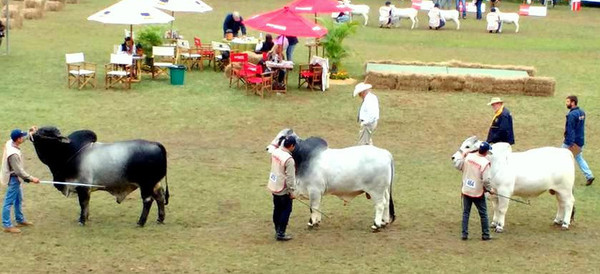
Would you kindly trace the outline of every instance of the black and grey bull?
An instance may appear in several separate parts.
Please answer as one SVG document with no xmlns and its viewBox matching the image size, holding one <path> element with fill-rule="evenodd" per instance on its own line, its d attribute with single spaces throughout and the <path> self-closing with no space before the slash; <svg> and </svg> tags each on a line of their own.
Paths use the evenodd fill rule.
<svg viewBox="0 0 600 274">
<path fill-rule="evenodd" d="M 73 132 L 67 137 L 62 136 L 59 130 L 54 127 L 43 127 L 36 131 L 31 138 L 38 156 L 43 163 L 48 166 L 55 182 L 74 182 L 99 186 L 100 187 L 72 186 L 57 184 L 53 185 L 67 197 L 72 191 L 77 193 L 81 210 L 79 221 L 81 225 L 85 224 L 89 216 L 89 203 L 91 190 L 104 190 L 116 197 L 117 203 L 121 203 L 127 195 L 139 187 L 143 204 L 143 209 L 138 222 L 138 226 L 143 226 L 146 222 L 148 214 L 154 200 L 158 203 L 158 223 L 163 223 L 165 216 L 165 205 L 168 204 L 169 192 L 167 183 L 165 192 L 159 182 L 165 177 L 166 184 L 167 160 L 167 153 L 165 148 L 161 143 L 142 140 L 134 140 L 111 143 L 97 143 L 97 135 L 91 130 L 81 130 Z"/>
</svg>

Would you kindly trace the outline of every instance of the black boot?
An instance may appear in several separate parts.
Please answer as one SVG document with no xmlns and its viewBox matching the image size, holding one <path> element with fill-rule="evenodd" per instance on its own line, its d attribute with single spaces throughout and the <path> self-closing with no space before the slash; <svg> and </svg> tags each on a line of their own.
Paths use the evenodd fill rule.
<svg viewBox="0 0 600 274">
<path fill-rule="evenodd" d="M 277 230 L 277 235 L 276 239 L 279 241 L 288 241 L 292 239 L 292 236 L 288 234 L 285 233 L 287 225 L 288 224 L 284 224 L 280 225 L 278 232 Z"/>
</svg>

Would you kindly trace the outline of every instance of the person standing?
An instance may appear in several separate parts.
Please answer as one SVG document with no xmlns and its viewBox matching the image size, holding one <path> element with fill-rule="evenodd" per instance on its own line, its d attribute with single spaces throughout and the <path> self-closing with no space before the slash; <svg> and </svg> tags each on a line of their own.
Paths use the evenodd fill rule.
<svg viewBox="0 0 600 274">
<path fill-rule="evenodd" d="M 295 148 L 297 139 L 293 136 L 287 136 L 284 141 L 283 146 L 274 150 L 272 154 L 272 163 L 271 170 L 267 187 L 272 192 L 274 208 L 273 213 L 273 221 L 276 233 L 275 238 L 279 241 L 287 241 L 292 239 L 292 235 L 286 234 L 286 230 L 290 215 L 292 211 L 292 194 L 295 184 L 295 162 L 291 155 Z"/>
<path fill-rule="evenodd" d="M 371 92 L 372 85 L 362 82 L 356 85 L 353 93 L 353 97 L 360 96 L 363 100 L 359 110 L 358 117 L 358 121 L 361 127 L 359 134 L 359 138 L 358 145 L 373 145 L 372 136 L 377 126 L 378 121 L 379 117 L 379 104 L 377 96 Z"/>
<path fill-rule="evenodd" d="M 595 179 L 592 172 L 589 167 L 582 154 L 585 141 L 585 113 L 582 109 L 578 107 L 578 100 L 577 96 L 573 95 L 566 97 L 566 106 L 569 110 L 566 116 L 566 121 L 564 135 L 564 140 L 562 146 L 563 148 L 567 148 L 572 151 L 581 170 L 585 176 L 587 181 L 586 184 L 588 186 L 592 184 Z"/>
<path fill-rule="evenodd" d="M 477 20 L 481 20 L 482 18 L 482 14 L 481 5 L 483 0 L 477 0 L 475 1 L 476 11 L 476 18 Z"/>
<path fill-rule="evenodd" d="M 467 8 L 466 5 L 466 1 L 464 0 L 456 0 L 456 9 L 459 13 L 460 14 L 462 8 L 462 19 L 466 19 L 466 12 Z M 462 3 L 462 7 L 461 6 Z"/>
<path fill-rule="evenodd" d="M 234 37 L 238 37 L 238 34 L 241 28 L 242 35 L 246 37 L 246 28 L 243 22 L 243 19 L 237 11 L 234 11 L 234 12 L 227 15 L 224 20 L 223 25 L 223 35 L 226 36 L 227 30 L 231 30 L 231 33 L 232 31 Z"/>
<path fill-rule="evenodd" d="M 486 198 L 483 191 L 487 191 L 493 194 L 495 193 L 490 184 L 491 179 L 490 162 L 485 156 L 491 148 L 490 144 L 486 142 L 482 142 L 477 153 L 470 153 L 465 157 L 462 169 L 463 174 L 462 179 L 462 201 L 463 205 L 462 228 L 462 240 L 468 240 L 468 225 L 471 208 L 474 203 L 479 213 L 482 231 L 482 240 L 486 241 L 491 239 L 489 232 L 489 222 L 487 212 Z"/>
<path fill-rule="evenodd" d="M 15 129 L 10 133 L 11 139 L 6 142 L 3 153 L 1 172 L 1 183 L 8 186 L 7 188 L 2 211 L 2 223 L 5 232 L 12 233 L 21 233 L 20 229 L 12 225 L 10 210 L 14 205 L 15 218 L 18 226 L 30 226 L 34 224 L 25 220 L 22 210 L 22 204 L 23 198 L 20 178 L 26 182 L 40 183 L 39 179 L 28 174 L 23 167 L 20 145 L 24 142 L 28 133 Z M 29 130 L 32 132 L 34 128 Z"/>
<path fill-rule="evenodd" d="M 288 41 L 288 46 L 286 50 L 286 60 L 289 61 L 293 61 L 293 53 L 296 45 L 297 45 L 299 41 L 297 37 L 293 36 L 286 36 L 286 37 Z"/>
<path fill-rule="evenodd" d="M 513 124 L 512 117 L 510 111 L 504 105 L 503 101 L 498 97 L 493 97 L 487 105 L 491 105 L 495 113 L 488 134 L 486 142 L 493 144 L 493 143 L 504 142 L 508 143 L 513 146 L 514 142 Z"/>
</svg>

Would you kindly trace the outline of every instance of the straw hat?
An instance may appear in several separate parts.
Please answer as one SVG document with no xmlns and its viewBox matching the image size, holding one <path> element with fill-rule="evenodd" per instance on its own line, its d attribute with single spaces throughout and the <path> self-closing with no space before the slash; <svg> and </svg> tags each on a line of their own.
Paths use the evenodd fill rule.
<svg viewBox="0 0 600 274">
<path fill-rule="evenodd" d="M 356 97 L 360 92 L 371 89 L 372 87 L 372 85 L 371 84 L 367 84 L 363 82 L 360 83 L 356 85 L 353 93 L 353 97 Z"/>
<path fill-rule="evenodd" d="M 493 99 L 492 97 L 489 103 L 487 103 L 487 105 L 491 105 L 497 103 L 503 103 L 503 100 L 501 98 L 497 97 L 493 97 Z"/>
</svg>

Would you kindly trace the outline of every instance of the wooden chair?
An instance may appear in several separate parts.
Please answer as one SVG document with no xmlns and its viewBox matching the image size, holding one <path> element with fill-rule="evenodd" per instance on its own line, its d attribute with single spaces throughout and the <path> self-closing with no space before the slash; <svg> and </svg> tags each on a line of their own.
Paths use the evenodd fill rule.
<svg viewBox="0 0 600 274">
<path fill-rule="evenodd" d="M 257 65 L 256 74 L 253 75 L 246 78 L 246 84 L 252 88 L 253 93 L 262 96 L 260 97 L 264 99 L 265 91 L 272 92 L 273 78 L 273 72 L 262 72 L 262 66 Z"/>
<path fill-rule="evenodd" d="M 111 54 L 110 63 L 105 65 L 105 69 L 106 73 L 105 78 L 105 88 L 107 89 L 117 85 L 121 84 L 123 88 L 131 89 L 132 71 L 132 65 L 133 59 L 131 55 L 125 54 Z"/>
<path fill-rule="evenodd" d="M 221 71 L 223 71 L 225 67 L 229 64 L 229 59 L 225 59 L 225 61 L 222 57 L 223 52 L 230 52 L 230 47 L 228 44 L 220 42 L 216 42 L 212 41 L 211 44 L 212 50 L 214 51 L 214 55 L 213 66 L 215 72 L 218 68 Z"/>
<path fill-rule="evenodd" d="M 243 80 L 240 78 L 243 78 L 247 72 L 244 69 L 245 65 L 248 61 L 248 54 L 246 53 L 232 53 L 230 56 L 230 63 L 232 66 L 232 70 L 230 76 L 229 82 L 229 86 L 230 88 L 235 77 L 236 85 L 239 89 L 239 83 Z"/>
<path fill-rule="evenodd" d="M 211 63 L 212 63 L 214 67 L 215 51 L 216 50 L 213 50 L 211 45 L 203 45 L 200 38 L 196 37 L 194 37 L 194 41 L 197 51 L 197 53 L 201 55 L 200 62 L 202 70 L 204 67 L 204 61 L 208 61 L 208 65 L 210 68 Z"/>
<path fill-rule="evenodd" d="M 314 91 L 315 86 L 318 86 L 320 91 L 323 84 L 322 77 L 323 69 L 320 65 L 316 64 L 305 64 L 299 66 L 298 88 L 307 83 L 307 87 Z"/>
<path fill-rule="evenodd" d="M 175 48 L 170 46 L 153 46 L 152 52 L 153 54 L 153 62 L 151 70 L 152 70 L 152 77 L 153 79 L 162 74 L 169 75 L 168 68 L 174 65 L 176 56 Z"/>
<path fill-rule="evenodd" d="M 201 55 L 195 52 L 198 50 L 190 48 L 190 46 L 189 41 L 185 40 L 178 40 L 177 42 L 178 50 L 181 51 L 179 55 L 183 64 L 187 66 L 187 70 L 191 70 L 193 67 L 197 67 L 198 69 L 202 69 Z"/>
<path fill-rule="evenodd" d="M 84 53 L 73 53 L 71 54 L 65 54 L 67 67 L 68 81 L 68 87 L 71 88 L 73 84 L 77 83 L 78 88 L 80 90 L 88 84 L 95 88 L 97 84 L 96 75 L 96 64 L 92 63 L 85 62 Z"/>
</svg>

